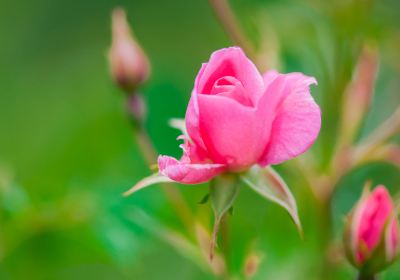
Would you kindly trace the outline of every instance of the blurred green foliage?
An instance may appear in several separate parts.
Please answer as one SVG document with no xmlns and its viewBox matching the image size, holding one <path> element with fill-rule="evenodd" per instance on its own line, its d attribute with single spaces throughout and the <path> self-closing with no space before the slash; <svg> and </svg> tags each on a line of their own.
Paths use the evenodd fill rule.
<svg viewBox="0 0 400 280">
<path fill-rule="evenodd" d="M 212 51 L 231 44 L 212 13 L 207 1 L 195 0 L 68 1 L 64 0 L 0 0 L 0 86 L 0 279 L 214 279 L 182 251 L 168 243 L 165 226 L 179 231 L 182 227 L 159 188 L 153 187 L 125 199 L 120 194 L 150 171 L 138 148 L 125 111 L 124 96 L 113 84 L 109 76 L 106 54 L 110 41 L 110 12 L 116 6 L 123 6 L 139 40 L 150 57 L 153 71 L 151 79 L 143 91 L 149 110 L 146 127 L 159 153 L 179 156 L 180 151 L 175 140 L 178 133 L 166 124 L 170 117 L 183 117 L 195 76 L 202 62 L 206 61 Z M 400 3 L 395 0 L 372 1 L 274 0 L 232 0 L 232 5 L 247 33 L 256 45 L 265 40 L 273 45 L 277 55 L 275 65 L 283 72 L 300 71 L 316 77 L 320 84 L 311 91 L 323 108 L 323 128 L 319 139 L 313 149 L 323 167 L 332 155 L 344 89 L 350 79 L 357 56 L 364 41 L 377 45 L 381 55 L 381 66 L 373 105 L 364 124 L 360 137 L 366 135 L 391 113 L 400 103 L 399 89 L 400 57 Z M 232 268 L 239 276 L 243 263 L 243 256 L 254 246 L 265 256 L 255 279 L 321 279 L 317 272 L 321 257 L 317 204 L 301 176 L 290 172 L 283 164 L 279 169 L 294 192 L 305 232 L 305 239 L 301 240 L 286 213 L 280 208 L 265 201 L 246 188 L 241 190 L 231 222 Z M 399 192 L 400 176 L 398 168 L 377 162 L 361 167 L 341 180 L 332 204 L 335 226 L 335 238 L 340 242 L 343 217 L 358 198 L 365 180 L 372 179 L 374 183 L 384 183 L 394 193 Z M 211 224 L 209 205 L 197 205 L 209 188 L 205 186 L 178 186 L 192 208 L 205 223 Z M 339 261 L 332 274 L 333 279 L 350 279 L 356 272 L 344 261 Z M 400 262 L 381 275 L 383 280 L 399 279 L 400 266 Z"/>
</svg>

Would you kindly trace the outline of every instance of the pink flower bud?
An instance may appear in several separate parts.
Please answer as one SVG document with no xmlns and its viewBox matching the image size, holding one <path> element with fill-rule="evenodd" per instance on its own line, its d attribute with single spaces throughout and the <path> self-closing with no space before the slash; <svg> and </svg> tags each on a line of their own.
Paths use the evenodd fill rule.
<svg viewBox="0 0 400 280">
<path fill-rule="evenodd" d="M 395 210 L 390 195 L 384 186 L 380 185 L 371 193 L 367 191 L 355 207 L 350 218 L 349 223 L 347 242 L 346 244 L 349 257 L 352 263 L 361 270 L 368 268 L 368 273 L 373 274 L 382 269 L 393 261 L 398 252 L 398 243 L 399 227 Z"/>
<path fill-rule="evenodd" d="M 131 31 L 127 21 L 125 11 L 120 8 L 116 8 L 112 14 L 112 45 L 109 54 L 109 62 L 112 75 L 116 83 L 126 91 L 132 91 L 138 86 L 147 80 L 150 73 L 150 65 L 144 52 L 135 39 Z"/>
</svg>

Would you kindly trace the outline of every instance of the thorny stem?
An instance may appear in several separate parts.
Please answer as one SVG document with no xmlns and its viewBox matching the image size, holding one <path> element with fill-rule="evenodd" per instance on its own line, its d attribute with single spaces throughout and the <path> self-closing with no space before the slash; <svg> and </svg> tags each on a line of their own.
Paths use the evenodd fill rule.
<svg viewBox="0 0 400 280">
<path fill-rule="evenodd" d="M 244 51 L 250 57 L 254 59 L 256 54 L 256 53 L 253 47 L 249 42 L 239 24 L 227 0 L 208 0 L 225 31 L 234 43 L 241 47 Z"/>
</svg>

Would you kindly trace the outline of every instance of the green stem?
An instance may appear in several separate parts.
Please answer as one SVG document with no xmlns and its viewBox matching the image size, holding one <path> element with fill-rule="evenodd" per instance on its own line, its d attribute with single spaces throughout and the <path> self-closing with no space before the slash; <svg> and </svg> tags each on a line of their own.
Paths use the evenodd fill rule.
<svg viewBox="0 0 400 280">
<path fill-rule="evenodd" d="M 147 163 L 151 165 L 157 162 L 157 154 L 155 150 L 151 140 L 144 126 L 144 117 L 141 113 L 137 114 L 133 113 L 131 108 L 128 107 L 132 124 L 134 138 L 136 139 L 139 149 L 142 153 Z M 161 187 L 166 196 L 166 197 L 180 219 L 183 225 L 187 228 L 188 232 L 192 232 L 193 228 L 193 224 L 194 218 L 191 210 L 189 206 L 188 206 L 179 190 L 178 190 L 173 186 L 166 184 L 161 184 Z M 128 96 L 128 103 L 132 97 L 132 95 Z M 133 93 L 133 95 L 139 95 L 139 93 Z M 137 98 L 141 98 L 140 96 L 136 96 Z"/>
<path fill-rule="evenodd" d="M 256 57 L 256 53 L 253 47 L 249 42 L 239 24 L 227 0 L 208 0 L 225 31 L 234 43 L 241 47 L 244 51 L 250 58 L 255 59 Z"/>
<path fill-rule="evenodd" d="M 333 274 L 333 265 L 331 259 L 331 244 L 333 229 L 331 209 L 331 202 L 330 198 L 329 198 L 321 202 L 320 208 L 321 210 L 319 217 L 320 221 L 320 234 L 321 253 L 323 257 L 321 267 L 321 271 L 320 271 L 322 279 L 327 279 L 325 280 L 333 279 L 334 275 Z"/>
<path fill-rule="evenodd" d="M 225 260 L 227 273 L 229 276 L 230 272 L 230 241 L 229 226 L 229 222 L 230 216 L 229 218 L 229 213 L 225 213 L 221 221 L 221 249 L 223 253 Z"/>
<path fill-rule="evenodd" d="M 369 276 L 363 275 L 360 273 L 357 278 L 357 280 L 377 280 L 376 276 L 375 275 L 371 275 Z"/>
</svg>

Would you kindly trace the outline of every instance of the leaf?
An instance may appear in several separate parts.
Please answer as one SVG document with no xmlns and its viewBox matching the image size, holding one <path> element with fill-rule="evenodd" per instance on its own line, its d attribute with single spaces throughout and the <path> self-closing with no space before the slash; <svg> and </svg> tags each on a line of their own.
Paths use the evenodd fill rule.
<svg viewBox="0 0 400 280">
<path fill-rule="evenodd" d="M 294 222 L 298 230 L 300 235 L 303 236 L 303 233 L 300 220 L 298 215 L 298 211 L 296 202 L 290 190 L 279 174 L 270 167 L 263 168 L 258 166 L 253 166 L 247 173 L 241 176 L 241 178 L 249 187 L 262 196 L 267 199 L 277 204 L 286 209 L 289 214 Z"/>
<path fill-rule="evenodd" d="M 201 199 L 202 200 L 197 203 L 199 204 L 204 204 L 208 202 L 210 194 L 208 193 Z"/>
<path fill-rule="evenodd" d="M 167 183 L 172 182 L 174 181 L 165 176 L 157 173 L 143 179 L 136 184 L 127 191 L 122 194 L 125 196 L 127 196 L 132 194 L 142 189 L 154 184 L 161 183 Z"/>
<path fill-rule="evenodd" d="M 237 175 L 229 174 L 225 174 L 217 177 L 211 181 L 210 186 L 210 194 L 212 206 L 214 213 L 214 226 L 211 238 L 209 258 L 212 260 L 214 255 L 214 252 L 216 244 L 216 240 L 221 220 L 225 214 L 231 209 L 234 202 L 238 194 L 239 190 L 240 183 L 238 179 Z"/>
</svg>

